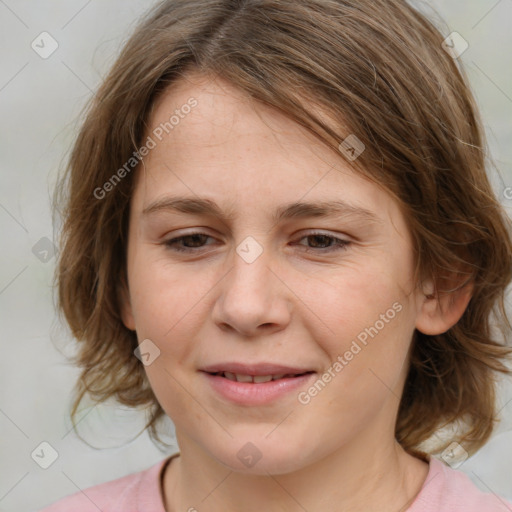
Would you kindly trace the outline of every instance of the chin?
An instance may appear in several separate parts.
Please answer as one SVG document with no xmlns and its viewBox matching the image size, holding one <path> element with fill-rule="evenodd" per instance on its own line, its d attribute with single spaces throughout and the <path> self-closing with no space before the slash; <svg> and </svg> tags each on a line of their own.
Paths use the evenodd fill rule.
<svg viewBox="0 0 512 512">
<path fill-rule="evenodd" d="M 305 464 L 303 451 L 298 448 L 304 443 L 293 441 L 288 437 L 288 443 L 284 443 L 280 440 L 271 440 L 264 437 L 252 436 L 248 435 L 244 437 L 240 436 L 229 440 L 227 446 L 216 445 L 210 452 L 217 461 L 233 471 L 241 474 L 266 475 L 270 474 L 277 475 L 291 473 L 303 468 Z"/>
</svg>

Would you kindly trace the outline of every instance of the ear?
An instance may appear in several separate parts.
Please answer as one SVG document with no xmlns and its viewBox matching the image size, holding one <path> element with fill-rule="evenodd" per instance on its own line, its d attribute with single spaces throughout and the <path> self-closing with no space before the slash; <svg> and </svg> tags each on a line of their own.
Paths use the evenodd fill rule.
<svg viewBox="0 0 512 512">
<path fill-rule="evenodd" d="M 118 289 L 118 298 L 120 309 L 121 318 L 125 327 L 130 330 L 135 331 L 135 321 L 133 313 L 130 299 L 129 288 L 125 277 L 121 277 L 121 282 Z"/>
<path fill-rule="evenodd" d="M 472 280 L 461 283 L 461 279 L 450 278 L 448 279 L 442 279 L 443 286 L 441 290 L 437 289 L 433 280 L 426 281 L 422 287 L 420 295 L 418 314 L 416 320 L 416 328 L 421 332 L 428 335 L 434 335 L 441 334 L 447 331 L 457 323 L 462 316 L 468 305 L 473 293 L 473 282 Z"/>
</svg>

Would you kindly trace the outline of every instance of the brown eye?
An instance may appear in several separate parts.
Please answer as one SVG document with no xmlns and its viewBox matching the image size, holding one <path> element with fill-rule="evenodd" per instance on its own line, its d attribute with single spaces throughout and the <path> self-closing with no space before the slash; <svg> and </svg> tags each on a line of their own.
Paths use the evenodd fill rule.
<svg viewBox="0 0 512 512">
<path fill-rule="evenodd" d="M 204 247 L 204 243 L 207 239 L 212 237 L 206 234 L 197 232 L 185 235 L 175 238 L 169 240 L 165 242 L 165 245 L 172 250 L 180 252 L 197 252 L 193 250 Z"/>
<path fill-rule="evenodd" d="M 324 233 L 311 233 L 301 238 L 301 240 L 308 239 L 310 246 L 306 247 L 306 251 L 311 252 L 311 251 L 318 252 L 332 252 L 340 250 L 346 249 L 350 242 Z M 298 245 L 304 245 L 303 243 Z"/>
</svg>

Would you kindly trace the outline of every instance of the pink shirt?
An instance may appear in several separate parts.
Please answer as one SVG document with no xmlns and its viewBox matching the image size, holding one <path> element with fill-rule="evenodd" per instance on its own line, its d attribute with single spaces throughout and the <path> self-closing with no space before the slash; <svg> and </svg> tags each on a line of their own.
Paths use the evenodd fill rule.
<svg viewBox="0 0 512 512">
<path fill-rule="evenodd" d="M 38 512 L 98 512 L 98 508 L 103 512 L 166 512 L 162 498 L 160 478 L 165 465 L 172 457 L 169 457 L 143 471 L 101 484 L 89 488 L 66 497 L 43 509 Z M 404 512 L 512 512 L 512 503 L 491 493 L 483 493 L 475 486 L 465 473 L 454 470 L 437 459 L 431 457 L 426 481 L 410 507 Z"/>
</svg>

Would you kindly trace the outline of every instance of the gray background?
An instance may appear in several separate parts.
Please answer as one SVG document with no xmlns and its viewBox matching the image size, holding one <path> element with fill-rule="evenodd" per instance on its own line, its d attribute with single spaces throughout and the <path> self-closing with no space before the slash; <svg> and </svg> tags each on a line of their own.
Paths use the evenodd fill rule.
<svg viewBox="0 0 512 512">
<path fill-rule="evenodd" d="M 0 29 L 2 65 L 0 69 L 0 222 L 2 246 L 0 272 L 0 344 L 0 511 L 24 512 L 34 510 L 86 487 L 144 469 L 167 455 L 153 445 L 145 433 L 131 442 L 142 426 L 143 416 L 111 404 L 83 410 L 80 431 L 88 443 L 81 442 L 72 431 L 68 415 L 72 387 L 79 372 L 66 362 L 65 355 L 73 354 L 74 346 L 55 313 L 52 283 L 55 260 L 51 251 L 44 255 L 53 236 L 50 200 L 58 170 L 64 163 L 76 132 L 80 110 L 100 81 L 139 17 L 154 2 L 137 0 L 60 0 L 48 1 L 0 0 Z M 457 0 L 439 1 L 426 2 L 422 8 L 435 7 L 447 22 L 440 28 L 447 37 L 453 30 L 459 32 L 470 45 L 460 59 L 464 64 L 481 109 L 493 158 L 500 172 L 489 171 L 495 188 L 508 212 L 512 203 L 512 193 L 503 193 L 512 183 L 512 78 L 511 73 L 512 1 Z M 512 501 L 512 387 L 509 381 L 501 387 L 499 402 L 503 419 L 491 441 L 479 452 L 460 466 L 481 489 L 494 491 Z M 58 459 L 47 469 L 41 469 L 30 455 L 44 440 L 58 451 Z M 42 31 L 48 31 L 58 43 L 58 49 L 46 59 L 41 58 L 30 45 Z"/>
</svg>

